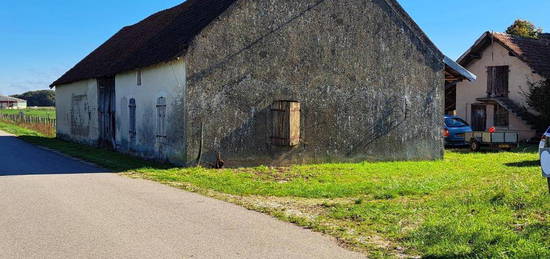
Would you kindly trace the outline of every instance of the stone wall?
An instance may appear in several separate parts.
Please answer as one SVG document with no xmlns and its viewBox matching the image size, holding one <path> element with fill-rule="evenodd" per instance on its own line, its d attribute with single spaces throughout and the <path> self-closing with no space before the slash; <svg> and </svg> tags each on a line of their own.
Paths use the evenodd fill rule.
<svg viewBox="0 0 550 259">
<path fill-rule="evenodd" d="M 426 42 L 410 24 L 384 0 L 310 0 L 296 1 L 292 0 L 262 1 L 240 0 L 201 33 L 191 45 L 185 57 L 187 68 L 187 90 L 185 106 L 187 145 L 187 163 L 191 164 L 199 158 L 206 163 L 212 163 L 218 151 L 229 165 L 268 164 L 278 165 L 293 163 L 374 160 L 395 160 L 440 159 L 443 152 L 441 130 L 444 96 L 444 67 L 441 53 Z M 270 105 L 276 100 L 295 100 L 301 102 L 301 145 L 291 148 L 282 148 L 271 145 L 271 116 Z"/>
</svg>

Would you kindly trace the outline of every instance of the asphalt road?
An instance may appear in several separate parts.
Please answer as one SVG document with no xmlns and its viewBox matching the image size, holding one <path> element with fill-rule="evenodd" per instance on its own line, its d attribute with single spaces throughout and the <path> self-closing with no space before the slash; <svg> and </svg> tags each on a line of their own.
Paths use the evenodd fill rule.
<svg viewBox="0 0 550 259">
<path fill-rule="evenodd" d="M 31 145 L 0 131 L 0 258 L 357 258 L 362 256 L 339 247 L 333 239 L 237 206 L 152 182 L 132 179 L 110 173 L 91 165 Z"/>
</svg>

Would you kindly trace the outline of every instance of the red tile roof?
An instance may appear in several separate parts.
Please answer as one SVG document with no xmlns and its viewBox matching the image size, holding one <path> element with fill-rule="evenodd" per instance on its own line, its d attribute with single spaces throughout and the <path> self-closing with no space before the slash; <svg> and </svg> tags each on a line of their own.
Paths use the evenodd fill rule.
<svg viewBox="0 0 550 259">
<path fill-rule="evenodd" d="M 545 38 L 535 39 L 531 39 L 508 35 L 509 34 L 493 33 L 495 39 L 507 46 L 514 54 L 524 61 L 537 73 L 545 77 L 550 78 L 550 39 Z"/>
<path fill-rule="evenodd" d="M 477 55 L 487 47 L 494 41 L 499 43 L 520 59 L 530 66 L 534 72 L 546 78 L 550 78 L 550 38 L 549 34 L 542 34 L 539 39 L 533 39 L 520 37 L 502 33 L 495 33 L 487 32 L 479 39 L 473 47 L 458 60 L 461 65 L 467 67 L 473 60 L 475 55 Z"/>
</svg>

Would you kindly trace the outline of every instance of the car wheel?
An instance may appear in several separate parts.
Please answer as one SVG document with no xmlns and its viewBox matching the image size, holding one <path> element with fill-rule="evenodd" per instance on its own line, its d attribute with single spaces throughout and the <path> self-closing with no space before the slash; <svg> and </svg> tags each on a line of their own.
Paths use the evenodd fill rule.
<svg viewBox="0 0 550 259">
<path fill-rule="evenodd" d="M 481 147 L 481 144 L 477 141 L 473 140 L 475 141 L 472 141 L 470 145 L 470 149 L 474 152 L 476 152 L 480 151 Z"/>
</svg>

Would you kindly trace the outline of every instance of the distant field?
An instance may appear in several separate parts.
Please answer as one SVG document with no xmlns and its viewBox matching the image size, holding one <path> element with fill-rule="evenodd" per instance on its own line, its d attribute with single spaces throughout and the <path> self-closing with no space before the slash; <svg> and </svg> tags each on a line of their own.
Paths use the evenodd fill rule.
<svg viewBox="0 0 550 259">
<path fill-rule="evenodd" d="M 0 114 L 18 114 L 21 112 L 28 116 L 33 116 L 46 118 L 55 119 L 56 117 L 56 112 L 54 107 L 46 107 L 42 108 L 30 108 L 23 110 L 8 110 L 6 109 L 0 110 Z"/>
</svg>

